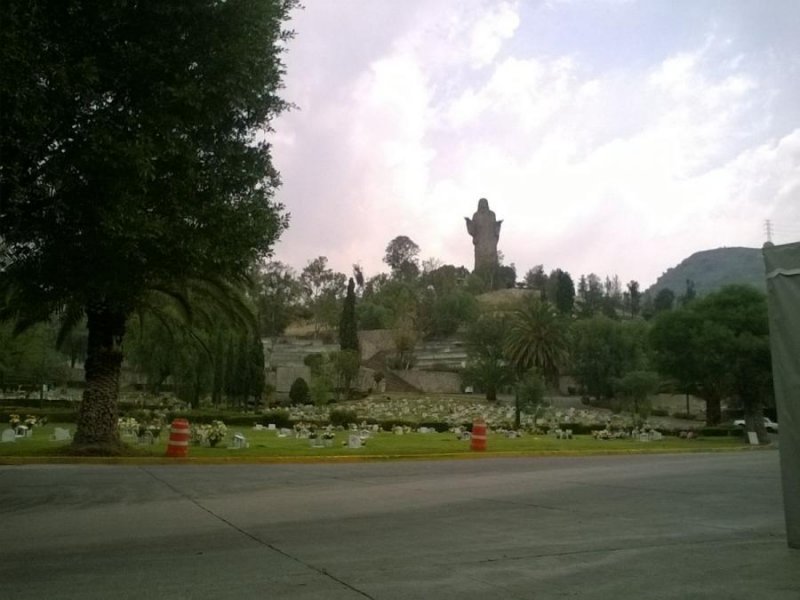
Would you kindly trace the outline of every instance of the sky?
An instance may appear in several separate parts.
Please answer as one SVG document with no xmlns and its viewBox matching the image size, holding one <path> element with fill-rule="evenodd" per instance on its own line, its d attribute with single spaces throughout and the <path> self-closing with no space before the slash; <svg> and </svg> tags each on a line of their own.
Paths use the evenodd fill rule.
<svg viewBox="0 0 800 600">
<path fill-rule="evenodd" d="M 534 265 L 568 270 L 576 280 L 582 274 L 615 275 L 648 287 L 665 271 L 694 252 L 725 246 L 761 247 L 769 220 L 774 243 L 800 241 L 800 0 L 530 0 L 307 0 L 305 8 L 294 12 L 290 26 L 297 34 L 287 47 L 284 98 L 297 107 L 273 121 L 272 156 L 283 182 L 275 197 L 291 215 L 290 226 L 275 247 L 273 258 L 300 270 L 311 258 L 326 256 L 332 268 L 349 274 L 353 263 L 361 263 L 367 277 L 389 269 L 382 261 L 387 243 L 402 234 L 419 244 L 421 260 L 433 257 L 446 264 L 473 266 L 473 247 L 464 222 L 484 196 L 503 223 L 499 243 L 506 264 L 515 263 L 519 279 Z"/>
</svg>

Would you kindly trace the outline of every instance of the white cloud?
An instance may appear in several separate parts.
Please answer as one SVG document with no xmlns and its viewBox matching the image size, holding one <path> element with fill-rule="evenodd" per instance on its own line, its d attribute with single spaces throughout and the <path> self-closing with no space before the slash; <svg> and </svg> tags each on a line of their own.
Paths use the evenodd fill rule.
<svg viewBox="0 0 800 600">
<path fill-rule="evenodd" d="M 482 67 L 488 65 L 494 60 L 501 48 L 504 41 L 512 37 L 520 22 L 516 3 L 501 3 L 488 13 L 483 15 L 474 25 L 470 34 L 470 56 L 473 67 Z"/>
<path fill-rule="evenodd" d="M 607 70 L 587 62 L 586 54 L 544 55 L 510 43 L 526 31 L 518 4 L 473 2 L 457 12 L 449 2 L 414 4 L 413 28 L 397 32 L 347 81 L 331 88 L 300 86 L 314 110 L 297 116 L 276 147 L 296 169 L 293 180 L 284 176 L 290 198 L 323 197 L 314 211 L 297 211 L 286 245 L 304 259 L 325 253 L 340 270 L 360 259 L 371 272 L 381 268 L 382 249 L 393 236 L 407 234 L 421 246 L 423 255 L 470 266 L 473 251 L 462 221 L 484 195 L 505 223 L 500 244 L 508 260 L 516 262 L 521 271 L 537 263 L 569 269 L 573 274 L 618 272 L 622 278 L 651 283 L 660 272 L 695 251 L 723 245 L 759 245 L 762 219 L 798 219 L 800 180 L 800 134 L 795 128 L 769 137 L 775 86 L 753 69 L 753 61 L 728 40 L 706 35 L 695 48 L 678 47 L 658 60 Z M 347 232 L 333 240 L 325 231 Z"/>
</svg>

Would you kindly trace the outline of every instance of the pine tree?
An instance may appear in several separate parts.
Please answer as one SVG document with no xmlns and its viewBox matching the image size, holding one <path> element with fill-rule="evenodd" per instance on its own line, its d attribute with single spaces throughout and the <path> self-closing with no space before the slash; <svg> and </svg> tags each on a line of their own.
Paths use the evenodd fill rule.
<svg viewBox="0 0 800 600">
<path fill-rule="evenodd" d="M 354 279 L 350 278 L 348 283 L 346 299 L 345 297 L 339 329 L 340 350 L 347 350 L 359 352 L 359 346 L 355 308 L 356 300 Z"/>
</svg>

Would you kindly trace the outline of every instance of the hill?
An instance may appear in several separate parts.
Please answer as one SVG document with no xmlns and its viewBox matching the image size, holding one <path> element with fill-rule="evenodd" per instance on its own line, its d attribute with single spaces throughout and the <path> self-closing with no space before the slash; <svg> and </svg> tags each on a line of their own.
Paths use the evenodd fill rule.
<svg viewBox="0 0 800 600">
<path fill-rule="evenodd" d="M 687 279 L 693 281 L 698 295 L 703 295 L 729 284 L 750 284 L 762 290 L 766 289 L 764 264 L 760 248 L 724 247 L 695 253 L 676 266 L 667 270 L 647 291 L 653 295 L 664 288 L 670 288 L 678 297 L 685 292 Z"/>
</svg>

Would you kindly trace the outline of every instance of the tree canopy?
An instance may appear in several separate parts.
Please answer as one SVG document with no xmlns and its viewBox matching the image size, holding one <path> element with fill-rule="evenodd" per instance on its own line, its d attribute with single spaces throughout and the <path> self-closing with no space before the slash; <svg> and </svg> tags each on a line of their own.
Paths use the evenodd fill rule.
<svg viewBox="0 0 800 600">
<path fill-rule="evenodd" d="M 561 320 L 554 306 L 544 301 L 534 300 L 512 314 L 509 329 L 505 343 L 505 352 L 511 364 L 521 372 L 534 368 L 543 375 L 546 380 L 557 387 L 560 370 L 565 366 L 568 354 L 569 345 L 565 323 Z"/>
<path fill-rule="evenodd" d="M 15 317 L 20 327 L 58 312 L 72 323 L 85 312 L 89 329 L 86 385 L 75 441 L 86 445 L 117 445 L 116 399 L 126 319 L 154 289 L 178 300 L 185 285 L 193 280 L 226 280 L 242 275 L 256 259 L 267 255 L 288 220 L 272 197 L 279 182 L 264 135 L 273 117 L 287 107 L 278 95 L 283 71 L 280 54 L 288 32 L 282 27 L 295 0 L 243 2 L 165 0 L 153 3 L 92 3 L 79 0 L 10 1 L 4 4 L 0 98 L 4 113 L 0 138 L 0 235 L 5 243 L 1 283 L 6 317 Z"/>
<path fill-rule="evenodd" d="M 660 370 L 678 380 L 686 390 L 691 389 L 705 400 L 707 405 L 707 421 L 711 424 L 719 423 L 721 416 L 720 404 L 723 398 L 732 397 L 740 402 L 763 438 L 765 434 L 759 418 L 763 404 L 770 394 L 771 374 L 766 299 L 763 293 L 750 286 L 732 285 L 693 301 L 682 308 L 658 314 L 650 335 Z"/>
<path fill-rule="evenodd" d="M 396 237 L 387 244 L 383 261 L 391 268 L 393 275 L 399 277 L 412 278 L 417 276 L 419 272 L 419 264 L 418 257 L 420 250 L 419 246 L 407 236 L 402 235 Z"/>
</svg>

